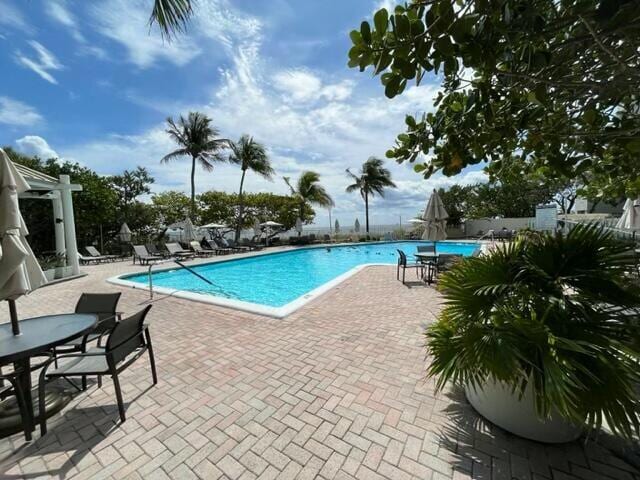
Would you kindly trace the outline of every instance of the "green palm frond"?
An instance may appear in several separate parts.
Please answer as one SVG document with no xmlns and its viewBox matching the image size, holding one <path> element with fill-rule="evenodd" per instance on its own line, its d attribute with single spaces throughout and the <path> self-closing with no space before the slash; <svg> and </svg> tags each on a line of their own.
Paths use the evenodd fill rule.
<svg viewBox="0 0 640 480">
<path fill-rule="evenodd" d="M 380 159 L 371 156 L 362 166 L 359 175 L 354 174 L 350 169 L 346 169 L 346 175 L 354 182 L 346 187 L 346 192 L 351 193 L 356 191 L 360 191 L 362 197 L 374 195 L 384 196 L 385 189 L 397 187 L 391 179 L 391 172 L 383 166 L 384 162 Z"/>
<path fill-rule="evenodd" d="M 187 24 L 193 13 L 192 0 L 154 0 L 153 10 L 149 19 L 150 26 L 157 24 L 163 37 L 170 40 L 172 36 L 185 30 Z"/>
<path fill-rule="evenodd" d="M 271 181 L 275 173 L 270 161 L 265 147 L 248 135 L 244 135 L 236 142 L 229 141 L 228 143 L 231 153 L 228 158 L 229 162 L 239 165 L 243 171 L 250 170 Z"/>
<path fill-rule="evenodd" d="M 478 386 L 490 379 L 501 381 L 522 394 L 527 384 L 532 383 L 538 414 L 545 419 L 553 409 L 571 421 L 596 428 L 605 420 L 614 431 L 628 437 L 640 432 L 640 404 L 635 389 L 640 382 L 640 291 L 628 274 L 635 266 L 635 258 L 628 245 L 620 242 L 597 226 L 579 226 L 566 235 L 560 233 L 521 237 L 517 241 L 479 257 L 466 259 L 441 276 L 439 288 L 444 298 L 444 308 L 438 320 L 427 332 L 427 345 L 433 359 L 428 374 L 437 376 L 440 389 L 448 382 Z"/>
</svg>

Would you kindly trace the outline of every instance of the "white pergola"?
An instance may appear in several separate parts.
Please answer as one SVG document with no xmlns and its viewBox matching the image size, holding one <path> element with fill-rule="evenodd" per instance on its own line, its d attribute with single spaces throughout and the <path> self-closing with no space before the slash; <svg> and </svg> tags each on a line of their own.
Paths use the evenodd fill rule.
<svg viewBox="0 0 640 480">
<path fill-rule="evenodd" d="M 24 198 L 44 200 L 51 200 L 53 209 L 56 255 L 64 255 L 66 263 L 71 269 L 71 276 L 80 274 L 72 196 L 72 191 L 82 191 L 82 186 L 70 183 L 69 175 L 60 175 L 58 179 L 38 171 L 31 169 L 15 162 L 15 167 L 22 175 L 30 187 L 29 191 L 20 194 L 18 198 Z"/>
</svg>

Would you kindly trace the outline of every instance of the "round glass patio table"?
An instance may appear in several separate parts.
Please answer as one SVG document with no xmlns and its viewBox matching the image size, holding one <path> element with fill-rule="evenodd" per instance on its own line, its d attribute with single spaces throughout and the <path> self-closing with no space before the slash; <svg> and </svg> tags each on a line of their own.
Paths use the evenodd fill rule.
<svg viewBox="0 0 640 480">
<path fill-rule="evenodd" d="M 21 335 L 13 335 L 10 323 L 0 324 L 0 365 L 14 364 L 20 382 L 24 390 L 28 408 L 33 408 L 31 385 L 30 358 L 36 356 L 91 332 L 98 323 L 98 316 L 90 314 L 62 314 L 58 315 L 49 315 L 19 320 Z M 0 412 L 0 437 L 20 430 L 20 424 L 16 425 L 7 418 L 2 419 L 2 414 Z M 9 410 L 14 416 L 16 411 Z M 51 405 L 56 402 L 46 402 Z M 46 414 L 50 413 L 49 407 Z M 32 411 L 31 417 L 35 418 Z"/>
</svg>

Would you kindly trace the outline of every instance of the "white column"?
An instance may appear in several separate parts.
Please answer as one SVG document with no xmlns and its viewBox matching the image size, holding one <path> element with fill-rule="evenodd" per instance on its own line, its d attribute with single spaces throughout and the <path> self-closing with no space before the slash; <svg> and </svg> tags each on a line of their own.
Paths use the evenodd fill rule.
<svg viewBox="0 0 640 480">
<path fill-rule="evenodd" d="M 52 198 L 53 212 L 54 221 L 55 241 L 56 255 L 64 255 L 66 252 L 66 248 L 63 209 L 62 203 L 59 192 L 55 192 Z"/>
<path fill-rule="evenodd" d="M 67 264 L 72 267 L 72 274 L 75 275 L 79 274 L 79 262 L 75 228 L 75 222 L 72 199 L 72 193 L 69 187 L 70 183 L 70 179 L 68 175 L 60 175 L 59 180 L 63 187 L 60 193 L 62 202 L 64 233 L 66 245 Z"/>
</svg>

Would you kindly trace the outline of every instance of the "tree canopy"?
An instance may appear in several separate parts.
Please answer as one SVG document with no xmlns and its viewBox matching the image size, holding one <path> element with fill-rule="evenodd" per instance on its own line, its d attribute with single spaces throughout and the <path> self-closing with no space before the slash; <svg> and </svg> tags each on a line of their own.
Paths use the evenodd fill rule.
<svg viewBox="0 0 640 480">
<path fill-rule="evenodd" d="M 166 132 L 179 148 L 164 156 L 160 161 L 164 163 L 184 157 L 191 157 L 191 214 L 195 215 L 196 204 L 195 199 L 195 178 L 196 164 L 200 164 L 203 169 L 209 172 L 213 170 L 213 163 L 227 161 L 219 152 L 228 147 L 228 140 L 219 138 L 219 130 L 212 123 L 212 119 L 199 112 L 190 112 L 186 118 L 181 115 L 176 122 L 170 116 L 167 120 L 167 127 Z"/>
<path fill-rule="evenodd" d="M 490 161 L 489 173 L 493 174 L 515 159 L 523 160 L 530 171 L 539 170 L 548 178 L 564 177 L 575 178 L 598 185 L 598 194 L 610 197 L 640 193 L 638 171 L 640 152 L 640 106 L 638 88 L 640 81 L 640 3 L 630 0 L 583 0 L 551 1 L 507 0 L 499 2 L 484 0 L 415 0 L 406 5 L 398 5 L 393 13 L 383 9 L 376 11 L 372 23 L 365 21 L 351 35 L 353 46 L 349 53 L 349 67 L 370 68 L 379 76 L 389 99 L 402 94 L 409 82 L 421 83 L 428 75 L 439 75 L 441 88 L 435 103 L 435 111 L 417 117 L 406 115 L 406 132 L 398 135 L 395 145 L 386 155 L 401 161 L 419 162 L 413 168 L 427 177 L 438 171 L 453 176 L 469 165 Z"/>
</svg>

